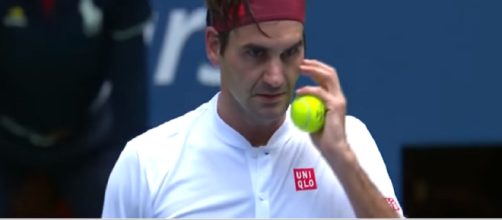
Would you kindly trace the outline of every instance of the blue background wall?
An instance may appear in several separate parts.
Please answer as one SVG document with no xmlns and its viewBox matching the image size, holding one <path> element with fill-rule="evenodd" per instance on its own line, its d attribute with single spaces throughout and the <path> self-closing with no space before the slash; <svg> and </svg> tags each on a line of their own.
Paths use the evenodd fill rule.
<svg viewBox="0 0 502 220">
<path fill-rule="evenodd" d="M 485 143 L 502 142 L 502 107 L 500 96 L 502 92 L 502 0 L 424 0 L 418 1 L 384 0 L 375 1 L 369 0 L 345 1 L 317 0 L 308 2 L 306 34 L 307 32 L 308 57 L 322 60 L 335 66 L 339 72 L 343 87 L 349 102 L 348 111 L 365 122 L 377 141 L 395 186 L 398 197 L 402 198 L 401 151 L 404 144 L 453 143 Z M 216 71 L 208 67 L 204 52 L 203 33 L 205 14 L 202 1 L 186 0 L 151 0 L 156 14 L 154 24 L 147 32 L 151 38 L 150 61 L 150 126 L 154 126 L 194 108 L 214 95 L 218 88 Z M 310 82 L 304 79 L 301 84 Z"/>
</svg>

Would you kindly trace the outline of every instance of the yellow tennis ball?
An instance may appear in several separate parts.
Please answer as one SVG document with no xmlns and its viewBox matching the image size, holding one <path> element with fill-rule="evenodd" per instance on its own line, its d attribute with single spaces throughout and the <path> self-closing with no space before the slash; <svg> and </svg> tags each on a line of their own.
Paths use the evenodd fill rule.
<svg viewBox="0 0 502 220">
<path fill-rule="evenodd" d="M 322 128 L 324 124 L 325 111 L 325 106 L 322 100 L 315 96 L 309 95 L 304 95 L 295 98 L 292 103 L 290 112 L 293 123 L 301 130 L 307 132 L 312 133 L 316 132 Z"/>
</svg>

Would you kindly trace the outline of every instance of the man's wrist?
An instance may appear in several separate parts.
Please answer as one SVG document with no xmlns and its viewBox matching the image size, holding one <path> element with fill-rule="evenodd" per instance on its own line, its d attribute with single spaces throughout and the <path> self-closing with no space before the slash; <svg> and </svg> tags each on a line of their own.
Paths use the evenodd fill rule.
<svg viewBox="0 0 502 220">
<path fill-rule="evenodd" d="M 355 169 L 358 167 L 357 159 L 348 142 L 346 141 L 341 141 L 335 146 L 328 148 L 321 154 L 325 157 L 332 168 L 337 174 L 345 171 L 351 167 Z"/>
</svg>

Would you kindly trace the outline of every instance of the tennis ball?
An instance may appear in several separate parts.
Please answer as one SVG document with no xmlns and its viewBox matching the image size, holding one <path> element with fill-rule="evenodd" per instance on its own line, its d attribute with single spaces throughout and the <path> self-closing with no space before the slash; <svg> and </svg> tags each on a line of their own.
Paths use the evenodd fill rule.
<svg viewBox="0 0 502 220">
<path fill-rule="evenodd" d="M 325 106 L 322 100 L 315 96 L 309 95 L 304 95 L 295 98 L 292 103 L 290 112 L 293 123 L 301 130 L 307 132 L 312 133 L 316 132 L 323 127 L 324 123 L 325 111 Z"/>
</svg>

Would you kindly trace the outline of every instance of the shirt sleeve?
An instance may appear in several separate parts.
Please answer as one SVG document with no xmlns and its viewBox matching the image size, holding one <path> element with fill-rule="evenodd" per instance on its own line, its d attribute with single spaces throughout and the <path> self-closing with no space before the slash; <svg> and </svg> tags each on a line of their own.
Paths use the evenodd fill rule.
<svg viewBox="0 0 502 220">
<path fill-rule="evenodd" d="M 105 193 L 105 197 L 102 215 L 103 218 L 145 218 L 148 214 L 148 208 L 149 194 L 147 186 L 146 176 L 142 169 L 140 161 L 136 150 L 131 146 L 127 146 L 121 154 L 112 171 L 109 178 Z"/>
<path fill-rule="evenodd" d="M 349 143 L 355 154 L 361 166 L 371 180 L 380 191 L 391 208 L 396 211 L 399 215 L 403 217 L 403 213 L 400 205 L 398 201 L 384 161 L 375 141 L 364 123 L 355 117 L 350 116 L 346 118 L 347 132 L 347 136 Z"/>
</svg>

